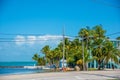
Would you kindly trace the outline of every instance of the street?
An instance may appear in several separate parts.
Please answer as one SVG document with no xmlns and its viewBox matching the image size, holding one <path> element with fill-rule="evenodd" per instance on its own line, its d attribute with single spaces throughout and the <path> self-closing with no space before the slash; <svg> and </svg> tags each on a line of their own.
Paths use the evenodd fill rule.
<svg viewBox="0 0 120 80">
<path fill-rule="evenodd" d="M 120 70 L 113 70 L 115 71 L 111 70 L 106 70 L 108 71 L 80 71 L 66 72 L 58 72 L 44 73 L 27 74 L 17 75 L 0 76 L 0 80 L 108 80 L 113 79 L 120 80 Z"/>
</svg>

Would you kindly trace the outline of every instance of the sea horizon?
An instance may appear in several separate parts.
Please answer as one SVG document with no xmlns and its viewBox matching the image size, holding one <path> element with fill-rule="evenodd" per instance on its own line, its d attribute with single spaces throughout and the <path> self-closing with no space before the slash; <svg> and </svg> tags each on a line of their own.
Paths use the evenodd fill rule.
<svg viewBox="0 0 120 80">
<path fill-rule="evenodd" d="M 10 62 L 6 61 L 2 62 L 4 61 L 0 62 L 0 66 L 32 66 L 36 65 L 36 62 L 34 61 L 8 61 Z"/>
</svg>

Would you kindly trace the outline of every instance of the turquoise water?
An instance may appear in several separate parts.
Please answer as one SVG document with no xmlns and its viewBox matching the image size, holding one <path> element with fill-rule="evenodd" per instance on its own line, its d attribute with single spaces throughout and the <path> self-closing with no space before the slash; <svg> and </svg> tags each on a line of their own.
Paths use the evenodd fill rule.
<svg viewBox="0 0 120 80">
<path fill-rule="evenodd" d="M 0 66 L 32 66 L 36 65 L 36 62 L 0 62 Z"/>
<path fill-rule="evenodd" d="M 0 75 L 5 75 L 18 74 L 27 74 L 34 73 L 38 73 L 45 72 L 43 70 L 39 69 L 32 69 L 18 68 L 0 68 Z"/>
<path fill-rule="evenodd" d="M 32 69 L 18 68 L 0 68 L 0 75 L 4 75 L 15 74 L 22 74 L 35 73 L 43 72 L 43 70 L 39 69 Z M 0 66 L 34 66 L 36 63 L 37 62 L 0 62 Z"/>
</svg>

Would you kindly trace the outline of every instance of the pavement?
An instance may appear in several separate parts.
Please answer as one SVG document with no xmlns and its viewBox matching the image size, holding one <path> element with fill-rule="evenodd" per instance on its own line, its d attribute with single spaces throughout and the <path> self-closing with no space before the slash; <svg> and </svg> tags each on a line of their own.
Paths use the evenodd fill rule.
<svg viewBox="0 0 120 80">
<path fill-rule="evenodd" d="M 0 76 L 0 80 L 115 80 L 113 79 L 118 80 L 120 80 L 120 69 L 118 70 L 111 70 L 97 71 L 79 71 L 65 72 L 58 72 L 44 73 L 40 73 L 28 74 L 14 75 L 5 75 L 7 76 L 3 75 L 5 76 Z"/>
</svg>

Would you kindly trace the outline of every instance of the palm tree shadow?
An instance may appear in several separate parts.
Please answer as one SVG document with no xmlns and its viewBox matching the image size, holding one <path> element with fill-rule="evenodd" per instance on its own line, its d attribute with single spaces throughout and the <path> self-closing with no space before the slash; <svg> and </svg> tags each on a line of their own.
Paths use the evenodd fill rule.
<svg viewBox="0 0 120 80">
<path fill-rule="evenodd" d="M 94 74 L 84 73 L 82 74 L 93 75 L 104 77 L 114 78 L 120 80 L 120 75 L 112 76 L 99 74 Z"/>
</svg>

